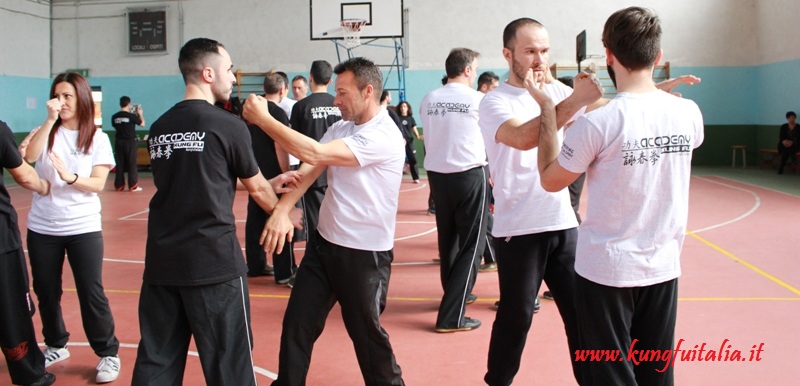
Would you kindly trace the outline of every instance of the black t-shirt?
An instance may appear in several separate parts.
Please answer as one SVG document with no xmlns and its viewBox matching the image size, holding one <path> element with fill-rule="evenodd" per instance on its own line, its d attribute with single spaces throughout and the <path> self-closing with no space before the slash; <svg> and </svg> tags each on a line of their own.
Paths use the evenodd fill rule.
<svg viewBox="0 0 800 386">
<path fill-rule="evenodd" d="M 160 117 L 151 127 L 148 143 L 154 182 L 157 190 L 150 202 L 144 278 L 148 284 L 186 286 L 220 283 L 245 275 L 246 269 L 240 244 L 237 237 L 233 207 L 237 178 L 251 178 L 260 172 L 253 154 L 250 136 L 244 122 L 235 116 L 202 100 L 186 100 L 177 104 Z"/>
<path fill-rule="evenodd" d="M 273 178 L 282 173 L 275 149 L 275 141 L 265 133 L 261 128 L 256 125 L 251 124 L 247 126 L 252 140 L 252 147 L 258 166 L 265 178 L 269 179 Z M 277 120 L 285 125 L 289 126 L 289 120 L 284 110 L 279 106 L 269 100 L 268 105 L 269 114 Z"/>
<path fill-rule="evenodd" d="M 11 130 L 4 121 L 0 121 L 0 254 L 9 252 L 17 249 L 21 247 L 21 242 L 17 220 L 17 214 L 11 203 L 10 196 L 3 182 L 3 169 L 13 169 L 21 166 L 23 161 L 17 149 L 15 138 Z"/>
<path fill-rule="evenodd" d="M 412 128 L 416 126 L 415 119 L 411 116 L 399 116 L 400 121 L 403 128 L 403 135 L 406 140 L 413 139 L 413 132 Z"/>
<path fill-rule="evenodd" d="M 124 111 L 119 111 L 112 116 L 112 125 L 116 131 L 116 140 L 131 140 L 136 139 L 136 125 L 141 123 L 140 117 L 136 114 Z"/>
<path fill-rule="evenodd" d="M 391 109 L 387 109 L 387 111 L 390 117 L 395 123 L 404 138 L 407 138 L 404 127 L 403 126 L 397 113 Z"/>
<path fill-rule="evenodd" d="M 334 97 L 326 92 L 318 92 L 310 95 L 297 102 L 293 107 L 290 122 L 293 129 L 307 136 L 319 141 L 331 125 L 341 119 L 341 113 L 338 108 L 334 104 Z M 327 186 L 327 172 L 324 172 L 310 187 L 323 187 Z"/>
</svg>

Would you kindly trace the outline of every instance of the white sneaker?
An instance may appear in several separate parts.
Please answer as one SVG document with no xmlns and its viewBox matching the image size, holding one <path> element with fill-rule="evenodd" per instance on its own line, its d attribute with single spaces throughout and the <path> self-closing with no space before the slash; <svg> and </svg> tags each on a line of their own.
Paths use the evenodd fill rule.
<svg viewBox="0 0 800 386">
<path fill-rule="evenodd" d="M 66 347 L 60 348 L 47 346 L 42 352 L 45 358 L 45 368 L 46 368 L 53 364 L 69 358 L 70 357 L 70 353 Z"/>
<path fill-rule="evenodd" d="M 136 188 L 132 189 L 129 190 L 132 192 L 139 192 L 143 190 L 142 188 L 137 186 Z"/>
<path fill-rule="evenodd" d="M 117 356 L 106 356 L 102 357 L 97 367 L 98 372 L 96 378 L 96 383 L 106 383 L 114 381 L 118 378 L 121 365 L 120 358 Z"/>
</svg>

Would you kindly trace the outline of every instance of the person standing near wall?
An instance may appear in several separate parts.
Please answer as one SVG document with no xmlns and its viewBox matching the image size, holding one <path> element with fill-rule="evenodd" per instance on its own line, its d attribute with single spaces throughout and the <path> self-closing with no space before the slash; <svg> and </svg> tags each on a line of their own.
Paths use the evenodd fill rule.
<svg viewBox="0 0 800 386">
<path fill-rule="evenodd" d="M 416 151 L 414 145 L 414 138 L 418 139 L 422 139 L 416 126 L 416 122 L 413 116 L 413 111 L 410 105 L 407 101 L 402 101 L 397 106 L 396 111 L 403 129 L 403 135 L 406 142 L 405 150 L 406 152 L 406 159 L 409 165 L 411 175 L 414 182 L 418 184 L 420 180 L 417 164 Z"/>
<path fill-rule="evenodd" d="M 786 115 L 787 122 L 780 127 L 779 140 L 777 147 L 778 152 L 780 156 L 780 162 L 778 172 L 778 174 L 783 174 L 785 166 L 790 157 L 795 157 L 796 153 L 800 152 L 800 131 L 797 126 L 796 119 L 796 115 L 794 111 L 788 111 Z"/>
<path fill-rule="evenodd" d="M 33 280 L 33 287 L 38 299 L 45 343 L 45 367 L 68 358 L 70 354 L 66 346 L 70 335 L 65 326 L 61 311 L 62 275 L 65 253 L 73 272 L 85 333 L 95 354 L 101 357 L 96 378 L 98 384 L 117 380 L 121 364 L 118 356 L 119 342 L 116 337 L 113 316 L 102 284 L 103 244 L 100 200 L 97 194 L 103 191 L 109 171 L 115 164 L 108 135 L 96 129 L 94 122 L 94 103 L 88 81 L 78 73 L 61 73 L 55 77 L 50 90 L 51 99 L 46 103 L 48 116 L 37 132 L 32 136 L 25 152 L 25 160 L 30 163 L 35 162 L 36 173 L 51 182 L 50 196 L 34 195 L 28 219 L 27 241 Z"/>
<path fill-rule="evenodd" d="M 542 187 L 548 191 L 561 191 L 585 171 L 589 194 L 586 217 L 580 226 L 575 263 L 575 306 L 577 310 L 581 350 L 618 350 L 624 353 L 633 350 L 665 352 L 673 350 L 680 274 L 680 255 L 686 233 L 692 152 L 704 139 L 702 114 L 696 104 L 659 90 L 653 80 L 654 67 L 662 57 L 660 20 L 653 12 L 639 7 L 631 7 L 613 13 L 606 21 L 602 35 L 609 75 L 618 91 L 617 96 L 605 106 L 578 119 L 566 132 L 563 146 L 559 146 L 554 103 L 541 91 L 542 81 L 532 77 L 526 78 L 526 87 L 542 108 L 542 123 L 538 138 L 539 145 L 538 164 Z M 630 361 L 584 362 L 581 367 L 582 385 L 673 385 L 674 371 L 667 358 L 637 363 Z M 651 138 L 676 138 L 681 142 L 653 147 Z M 576 93 L 582 78 L 589 74 L 582 74 L 575 79 Z M 561 294 L 554 293 L 557 303 Z"/>
<path fill-rule="evenodd" d="M 112 116 L 112 125 L 116 131 L 115 144 L 116 172 L 114 185 L 116 191 L 123 191 L 125 187 L 125 178 L 124 174 L 128 173 L 128 187 L 131 192 L 138 192 L 143 190 L 138 185 L 137 156 L 137 148 L 136 125 L 143 127 L 145 126 L 145 120 L 143 116 L 143 110 L 141 106 L 137 106 L 135 113 L 131 112 L 131 98 L 123 95 L 120 99 L 120 111 L 116 113 Z"/>
<path fill-rule="evenodd" d="M 447 83 L 442 87 L 430 92 L 423 98 L 419 109 L 424 130 L 426 154 L 425 164 L 436 209 L 437 238 L 440 263 L 440 276 L 444 293 L 439 309 L 435 329 L 441 333 L 473 330 L 481 325 L 481 321 L 465 316 L 466 304 L 475 300 L 471 292 L 474 285 L 481 255 L 485 246 L 486 216 L 488 203 L 486 165 L 486 153 L 478 122 L 478 107 L 484 95 L 473 88 L 477 75 L 477 63 L 478 53 L 467 48 L 454 48 L 446 58 Z"/>
<path fill-rule="evenodd" d="M 17 222 L 17 214 L 11 203 L 10 197 L 2 178 L 2 169 L 7 169 L 16 183 L 25 189 L 30 190 L 41 196 L 48 196 L 51 184 L 45 179 L 40 179 L 33 167 L 24 162 L 15 145 L 15 140 L 12 132 L 5 122 L 0 121 L 0 327 L 0 342 L 12 383 L 18 385 L 46 386 L 55 383 L 56 376 L 45 371 L 45 361 L 42 352 L 38 349 L 32 317 L 35 311 L 29 292 L 28 272 Z"/>
</svg>

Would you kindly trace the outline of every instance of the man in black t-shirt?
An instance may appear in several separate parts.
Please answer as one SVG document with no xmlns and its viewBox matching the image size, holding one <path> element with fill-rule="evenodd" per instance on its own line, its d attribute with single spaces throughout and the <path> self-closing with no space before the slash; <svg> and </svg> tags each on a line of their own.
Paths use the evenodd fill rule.
<svg viewBox="0 0 800 386">
<path fill-rule="evenodd" d="M 143 190 L 138 185 L 137 162 L 136 164 L 137 152 L 136 124 L 144 128 L 145 122 L 141 106 L 137 106 L 135 113 L 131 111 L 131 99 L 127 96 L 120 97 L 120 104 L 121 110 L 112 116 L 112 125 L 116 131 L 115 146 L 116 170 L 116 175 L 114 185 L 116 190 L 120 191 L 124 190 L 125 184 L 124 173 L 128 172 L 128 186 L 130 191 L 137 192 Z"/>
<path fill-rule="evenodd" d="M 293 108 L 290 121 L 291 128 L 307 136 L 319 141 L 331 125 L 341 119 L 339 108 L 334 105 L 334 98 L 327 90 L 332 78 L 333 68 L 327 61 L 317 60 L 312 63 L 309 75 L 310 86 L 312 94 L 298 101 Z M 319 220 L 319 212 L 327 187 L 327 170 L 309 187 L 302 199 L 302 203 L 304 215 L 304 232 L 310 237 L 315 234 Z"/>
<path fill-rule="evenodd" d="M 188 41 L 180 50 L 179 66 L 186 85 L 185 97 L 152 124 L 148 143 L 156 191 L 150 203 L 144 274 L 139 306 L 140 342 L 132 381 L 133 385 L 182 384 L 190 338 L 194 337 L 207 385 L 255 385 L 247 283 L 244 277 L 246 268 L 236 233 L 235 219 L 232 210 L 237 180 L 241 180 L 252 198 L 264 209 L 271 212 L 277 202 L 277 197 L 270 184 L 259 171 L 251 146 L 251 141 L 245 123 L 235 116 L 214 106 L 215 102 L 228 100 L 235 80 L 230 57 L 222 45 L 211 39 L 199 38 Z M 293 226 L 286 215 L 272 218 L 283 237 L 275 239 L 264 248 L 280 249 Z"/>
<path fill-rule="evenodd" d="M 248 198 L 247 217 L 245 229 L 245 252 L 248 271 L 248 276 L 260 276 L 272 274 L 277 284 L 285 284 L 292 286 L 291 280 L 297 268 L 293 253 L 293 241 L 288 242 L 287 246 L 281 251 L 273 255 L 274 268 L 268 264 L 265 252 L 259 243 L 259 239 L 264 226 L 269 217 L 268 213 L 261 208 L 255 200 Z M 270 137 L 257 126 L 248 123 L 248 129 L 251 135 L 253 149 L 257 163 L 263 175 L 267 178 L 273 178 L 289 170 L 289 160 L 288 153 Z M 272 73 L 265 76 L 263 87 L 268 104 L 269 113 L 278 120 L 285 125 L 289 125 L 289 120 L 284 110 L 276 103 L 280 101 L 280 91 L 283 87 L 283 78 L 278 74 Z"/>
<path fill-rule="evenodd" d="M 30 298 L 27 266 L 25 260 L 17 220 L 17 214 L 11 203 L 9 194 L 3 183 L 2 172 L 3 168 L 8 169 L 14 180 L 23 188 L 34 191 L 41 195 L 47 195 L 49 191 L 49 182 L 40 178 L 33 168 L 24 162 L 17 149 L 13 133 L 4 121 L 0 121 L 0 282 L 2 286 L 0 293 L 0 341 L 12 384 L 23 384 L 50 385 L 55 382 L 55 375 L 45 372 L 43 353 L 38 349 L 33 322 L 31 318 L 35 311 Z"/>
</svg>

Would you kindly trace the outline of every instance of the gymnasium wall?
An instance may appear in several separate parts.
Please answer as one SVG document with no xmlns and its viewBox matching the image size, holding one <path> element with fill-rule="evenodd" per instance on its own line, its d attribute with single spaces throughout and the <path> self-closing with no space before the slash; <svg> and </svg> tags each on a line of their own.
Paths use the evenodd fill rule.
<svg viewBox="0 0 800 386">
<path fill-rule="evenodd" d="M 407 98 L 416 111 L 423 95 L 440 84 L 444 60 L 450 48 L 464 45 L 482 53 L 481 70 L 492 69 L 503 77 L 508 71 L 501 54 L 502 30 L 507 22 L 521 16 L 532 16 L 547 26 L 551 37 L 551 63 L 575 65 L 575 34 L 586 28 L 588 54 L 603 55 L 600 36 L 605 19 L 613 11 L 634 4 L 653 8 L 662 19 L 664 60 L 670 62 L 673 76 L 690 73 L 701 76 L 703 84 L 679 90 L 701 106 L 706 124 L 706 143 L 695 155 L 697 161 L 717 163 L 730 158 L 729 141 L 759 146 L 755 139 L 764 127 L 778 126 L 789 109 L 800 111 L 800 100 L 795 96 L 800 88 L 800 25 L 793 17 L 800 13 L 800 2 L 792 0 L 678 0 L 667 2 L 652 0 L 591 2 L 568 0 L 555 3 L 538 0 L 502 1 L 502 6 L 482 0 L 404 0 L 404 8 L 408 9 L 405 43 L 407 61 L 406 78 Z M 5 0 L 0 7 L 0 23 L 4 36 L 15 36 L 0 43 L 0 118 L 22 133 L 44 120 L 44 105 L 52 75 L 70 68 L 88 68 L 91 84 L 102 87 L 104 125 L 118 108 L 118 97 L 124 94 L 143 105 L 150 123 L 183 96 L 183 84 L 177 68 L 177 56 L 181 43 L 196 36 L 209 36 L 225 43 L 238 70 L 261 73 L 275 67 L 292 75 L 306 75 L 311 61 L 321 59 L 338 62 L 334 43 L 309 40 L 309 1 L 290 0 L 200 0 L 146 1 L 54 0 L 52 10 L 43 0 Z M 129 8 L 165 7 L 167 12 L 167 55 L 130 56 L 126 53 L 126 13 Z M 360 47 L 353 54 L 369 57 L 378 63 L 389 64 L 395 58 L 393 49 Z M 602 66 L 605 59 L 592 59 Z"/>
</svg>

